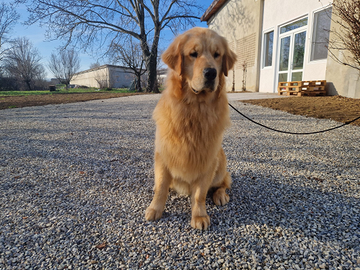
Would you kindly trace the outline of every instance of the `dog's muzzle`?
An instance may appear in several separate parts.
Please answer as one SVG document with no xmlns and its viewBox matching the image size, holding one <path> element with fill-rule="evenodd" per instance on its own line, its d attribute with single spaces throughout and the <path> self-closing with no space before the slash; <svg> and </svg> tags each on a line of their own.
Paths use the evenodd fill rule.
<svg viewBox="0 0 360 270">
<path fill-rule="evenodd" d="M 210 92 L 214 91 L 215 80 L 217 76 L 217 70 L 214 68 L 205 68 L 203 71 L 204 81 L 204 85 L 202 89 L 200 90 L 195 90 L 193 87 L 192 90 L 195 94 L 198 94 L 204 90 L 210 91 Z"/>
</svg>

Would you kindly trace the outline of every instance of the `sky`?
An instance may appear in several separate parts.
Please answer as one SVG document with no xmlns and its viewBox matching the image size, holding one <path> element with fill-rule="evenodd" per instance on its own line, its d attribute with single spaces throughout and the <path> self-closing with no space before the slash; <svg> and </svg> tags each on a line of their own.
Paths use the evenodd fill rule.
<svg viewBox="0 0 360 270">
<path fill-rule="evenodd" d="M 12 38 L 22 37 L 26 37 L 30 40 L 33 45 L 39 52 L 42 59 L 42 63 L 46 71 L 46 80 L 54 77 L 48 68 L 48 62 L 52 53 L 56 52 L 57 50 L 63 43 L 61 40 L 50 41 L 46 40 L 45 34 L 46 30 L 45 28 L 42 28 L 38 25 L 32 25 L 28 26 L 23 24 L 27 19 L 29 14 L 26 9 L 25 5 L 19 5 L 16 10 L 19 14 L 20 18 L 18 22 L 15 26 L 10 33 L 9 37 Z M 80 52 L 80 71 L 84 70 L 89 69 L 90 65 L 97 62 L 101 64 L 110 64 L 104 59 L 100 59 L 96 56 Z M 174 37 L 170 30 L 164 33 L 163 37 L 160 41 L 159 48 L 166 48 Z M 198 4 L 206 8 L 210 6 L 213 0 L 194 0 Z M 207 27 L 206 22 L 200 22 L 200 21 L 195 24 L 201 27 Z M 10 3 L 13 0 L 0 0 L 0 2 Z"/>
</svg>

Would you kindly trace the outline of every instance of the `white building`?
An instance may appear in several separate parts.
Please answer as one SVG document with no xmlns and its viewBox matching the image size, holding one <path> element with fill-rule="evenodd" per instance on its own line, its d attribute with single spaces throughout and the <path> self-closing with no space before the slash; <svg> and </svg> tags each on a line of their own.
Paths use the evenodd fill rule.
<svg viewBox="0 0 360 270">
<path fill-rule="evenodd" d="M 105 88 L 128 88 L 134 79 L 134 75 L 129 68 L 121 66 L 109 65 L 103 65 L 98 67 L 83 71 L 78 73 L 74 75 L 70 83 L 70 84 L 90 87 Z"/>
<path fill-rule="evenodd" d="M 313 0 L 222 0 L 215 0 L 202 17 L 202 21 L 207 21 L 209 28 L 216 30 L 228 39 L 231 47 L 237 54 L 238 60 L 234 70 L 235 74 L 230 73 L 228 79 L 228 91 L 232 88 L 233 81 L 237 90 L 241 90 L 245 87 L 249 91 L 270 92 L 276 93 L 278 82 L 294 81 L 327 80 L 327 93 L 333 96 L 337 94 L 354 98 L 360 98 L 360 76 L 358 71 L 349 67 L 339 64 L 333 60 L 328 52 L 328 41 L 335 38 L 331 31 L 339 27 L 332 19 L 332 3 L 326 0 L 317 1 Z M 342 54 L 335 50 L 334 54 Z"/>
</svg>

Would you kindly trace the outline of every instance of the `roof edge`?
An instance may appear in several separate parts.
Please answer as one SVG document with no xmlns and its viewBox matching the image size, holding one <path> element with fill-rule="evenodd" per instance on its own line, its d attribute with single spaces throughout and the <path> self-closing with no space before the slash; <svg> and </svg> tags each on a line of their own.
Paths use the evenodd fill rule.
<svg viewBox="0 0 360 270">
<path fill-rule="evenodd" d="M 94 68 L 87 69 L 76 73 L 73 75 L 77 75 L 90 72 L 97 70 L 98 70 L 109 67 L 109 68 L 111 67 L 125 69 L 127 70 L 131 68 L 129 68 L 124 66 L 113 65 L 109 64 L 105 64 Z"/>
<path fill-rule="evenodd" d="M 214 0 L 212 3 L 201 17 L 201 21 L 209 21 L 212 16 L 229 0 Z"/>
</svg>

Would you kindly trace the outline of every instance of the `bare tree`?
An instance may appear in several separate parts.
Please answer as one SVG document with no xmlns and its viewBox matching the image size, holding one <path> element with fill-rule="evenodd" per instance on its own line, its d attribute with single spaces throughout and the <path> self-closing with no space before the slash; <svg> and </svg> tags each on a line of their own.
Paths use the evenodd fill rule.
<svg viewBox="0 0 360 270">
<path fill-rule="evenodd" d="M 11 42 L 12 46 L 7 52 L 4 58 L 4 67 L 10 77 L 14 77 L 20 81 L 24 84 L 27 90 L 32 90 L 34 85 L 37 80 L 42 80 L 45 74 L 45 70 L 40 62 L 41 58 L 36 48 L 34 48 L 30 41 L 26 38 L 18 38 Z"/>
<path fill-rule="evenodd" d="M 90 64 L 90 69 L 96 68 L 100 67 L 100 63 L 98 62 Z"/>
<path fill-rule="evenodd" d="M 130 36 L 136 39 L 140 42 L 148 73 L 147 87 L 146 92 L 158 91 L 156 84 L 156 78 L 158 47 L 161 31 L 165 28 L 169 28 L 174 32 L 183 28 L 193 25 L 194 19 L 198 19 L 203 9 L 190 0 L 102 0 L 104 1 L 92 0 L 83 1 L 75 0 L 16 0 L 29 3 L 28 8 L 31 14 L 28 23 L 31 24 L 39 22 L 43 25 L 48 27 L 49 38 L 62 39 L 66 39 L 68 45 L 72 42 L 78 43 L 85 48 L 99 42 L 103 45 L 112 43 L 119 40 L 124 35 Z"/>
<path fill-rule="evenodd" d="M 79 55 L 74 49 L 65 49 L 60 51 L 57 53 L 52 53 L 50 59 L 48 66 L 50 70 L 56 78 L 62 83 L 66 85 L 67 89 L 70 83 L 70 82 L 74 75 L 74 74 L 78 72 L 80 68 L 80 64 Z"/>
<path fill-rule="evenodd" d="M 330 54 L 333 59 L 341 64 L 351 67 L 360 71 L 360 0 L 335 0 L 333 3 L 333 14 L 332 19 L 334 24 L 338 26 L 335 30 L 331 30 L 334 38 L 329 41 L 329 50 Z M 340 58 L 336 52 L 338 50 L 341 54 Z"/>
<path fill-rule="evenodd" d="M 142 91 L 141 83 L 141 79 L 142 75 L 146 73 L 145 65 L 145 61 L 144 57 L 142 53 L 141 46 L 139 42 L 135 42 L 130 36 L 130 39 L 124 41 L 122 45 L 117 44 L 113 43 L 109 51 L 109 55 L 114 62 L 120 63 L 124 66 L 128 67 L 132 72 L 135 76 L 136 84 L 136 90 L 140 92 Z"/>
<path fill-rule="evenodd" d="M 6 50 L 4 46 L 9 40 L 7 36 L 12 28 L 16 23 L 19 18 L 19 14 L 8 4 L 2 3 L 0 3 L 0 61 L 2 60 L 5 54 Z"/>
</svg>

